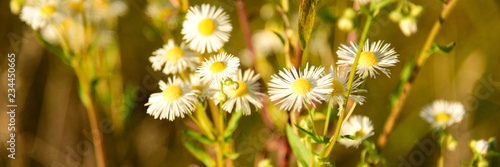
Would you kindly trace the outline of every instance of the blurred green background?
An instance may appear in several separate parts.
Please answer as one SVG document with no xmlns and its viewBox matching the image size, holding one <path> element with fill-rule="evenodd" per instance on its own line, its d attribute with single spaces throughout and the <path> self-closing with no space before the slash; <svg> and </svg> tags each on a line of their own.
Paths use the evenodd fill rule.
<svg viewBox="0 0 500 167">
<path fill-rule="evenodd" d="M 458 140 L 458 146 L 455 151 L 446 151 L 445 166 L 458 166 L 472 160 L 472 153 L 468 145 L 469 140 L 493 137 L 500 139 L 500 80 L 500 46 L 500 0 L 460 0 L 456 8 L 443 26 L 435 41 L 440 44 L 456 43 L 455 49 L 449 54 L 433 54 L 421 70 L 410 95 L 382 154 L 388 166 L 398 166 L 405 161 L 416 161 L 419 166 L 434 166 L 438 153 L 421 154 L 423 148 L 416 143 L 435 142 L 430 135 L 431 126 L 418 116 L 422 108 L 436 99 L 457 100 L 466 106 L 467 112 L 463 122 L 448 129 Z M 16 53 L 16 96 L 18 105 L 16 119 L 16 160 L 7 159 L 7 149 L 0 149 L 0 166 L 94 166 L 95 162 L 92 149 L 87 114 L 79 99 L 76 78 L 73 71 L 57 57 L 40 46 L 31 29 L 19 20 L 18 16 L 10 13 L 8 0 L 1 0 L 0 5 L 0 75 L 1 85 L 0 108 L 5 112 L 7 81 L 7 53 Z M 187 119 L 178 119 L 174 121 L 156 120 L 147 114 L 144 104 L 151 93 L 160 91 L 154 85 L 164 76 L 152 71 L 148 58 L 152 52 L 163 45 L 161 37 L 148 36 L 144 29 L 148 24 L 142 13 L 148 3 L 144 0 L 128 0 L 129 9 L 126 15 L 120 18 L 116 35 L 119 41 L 122 63 L 123 82 L 138 94 L 133 102 L 125 104 L 133 110 L 124 117 L 125 125 L 123 129 L 114 129 L 109 119 L 101 117 L 101 127 L 110 127 L 102 129 L 107 158 L 110 166 L 202 166 L 182 145 L 182 131 L 191 125 Z M 411 2 L 424 6 L 424 11 L 418 20 L 418 32 L 410 37 L 403 36 L 396 23 L 391 22 L 387 16 L 389 10 L 381 12 L 372 25 L 369 35 L 370 40 L 383 40 L 391 44 L 400 55 L 400 63 L 390 69 L 392 73 L 391 78 L 379 75 L 376 79 L 368 79 L 365 105 L 356 107 L 355 114 L 366 115 L 371 118 L 375 128 L 375 135 L 368 140 L 376 140 L 390 111 L 388 97 L 397 84 L 402 67 L 422 46 L 442 7 L 439 0 L 416 0 Z M 235 149 L 242 154 L 234 163 L 238 166 L 255 166 L 255 161 L 267 157 L 274 163 L 275 151 L 272 133 L 266 128 L 258 111 L 249 116 L 243 117 L 239 128 L 235 133 Z M 337 58 L 335 52 L 341 43 L 346 43 L 347 33 L 337 29 L 335 23 L 318 20 L 309 45 L 305 53 L 305 58 L 315 65 L 331 66 Z M 234 2 L 230 0 L 220 0 L 209 3 L 221 6 L 230 14 L 233 27 L 230 40 L 226 45 L 227 52 L 239 56 L 243 61 L 248 60 L 244 53 L 245 45 Z M 269 1 L 243 0 L 253 34 L 270 26 L 270 20 L 280 21 L 278 14 L 261 8 Z M 349 148 L 339 145 L 334 148 L 333 157 L 339 166 L 355 166 L 359 160 L 360 149 Z M 339 17 L 345 8 L 352 5 L 352 1 L 323 0 L 318 8 Z M 2 112 L 0 119 L 0 146 L 6 148 L 8 115 Z M 257 69 L 267 81 L 270 74 L 276 73 L 280 68 L 257 64 Z M 260 57 L 260 60 L 282 65 L 273 57 Z M 297 16 L 291 12 L 292 27 L 296 28 Z M 500 158 L 493 158 L 491 166 L 500 166 Z M 291 11 L 297 11 L 297 0 L 290 4 Z M 191 5 L 204 3 L 198 0 L 190 1 Z M 284 114 L 271 109 L 278 116 Z M 261 14 L 270 15 L 263 18 Z"/>
</svg>

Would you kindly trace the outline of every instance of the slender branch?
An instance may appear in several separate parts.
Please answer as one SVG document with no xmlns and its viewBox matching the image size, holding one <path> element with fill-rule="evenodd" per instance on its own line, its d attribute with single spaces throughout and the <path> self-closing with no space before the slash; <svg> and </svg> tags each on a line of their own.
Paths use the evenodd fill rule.
<svg viewBox="0 0 500 167">
<path fill-rule="evenodd" d="M 91 89 L 90 84 L 90 80 L 88 80 L 87 76 L 85 76 L 82 70 L 79 66 L 75 67 L 74 67 L 79 83 L 84 92 L 82 101 L 86 102 L 84 104 L 87 110 L 91 129 L 92 138 L 93 140 L 97 165 L 99 167 L 105 167 L 106 165 L 101 133 L 99 129 L 99 125 L 97 113 L 95 109 L 95 105 L 93 101 Z"/>
<path fill-rule="evenodd" d="M 246 14 L 244 7 L 244 4 L 242 0 L 236 0 L 236 6 L 238 10 L 237 11 L 239 18 L 240 23 L 244 36 L 246 44 L 250 53 L 249 55 L 251 62 L 251 68 L 254 69 L 255 67 L 256 58 L 255 57 L 255 51 L 252 42 L 252 37 L 250 28 Z"/>
<path fill-rule="evenodd" d="M 295 62 L 294 66 L 298 68 L 301 66 L 302 59 L 303 53 L 303 51 L 300 46 L 300 40 L 298 40 L 298 41 L 295 53 Z"/>
<path fill-rule="evenodd" d="M 430 55 L 427 51 L 430 49 L 445 20 L 448 18 L 451 12 L 457 4 L 458 0 L 450 0 L 444 7 L 438 19 L 434 24 L 427 38 L 425 43 L 419 53 L 416 64 L 413 68 L 409 79 L 404 82 L 403 87 L 403 91 L 399 94 L 398 99 L 395 104 L 384 126 L 384 128 L 377 141 L 377 148 L 380 150 L 384 148 L 388 138 L 394 127 L 395 122 L 399 115 L 403 107 L 410 92 L 415 79 L 419 72 L 421 68 L 426 61 Z"/>
<path fill-rule="evenodd" d="M 337 123 L 337 126 L 334 135 L 331 139 L 329 143 L 326 153 L 322 155 L 321 154 L 322 158 L 327 158 L 331 152 L 339 136 L 340 130 L 343 124 L 343 120 L 345 115 L 345 111 L 347 107 L 347 103 L 349 98 L 350 93 L 353 83 L 356 71 L 357 66 L 359 61 L 361 52 L 367 37 L 368 31 L 373 19 L 373 16 L 369 15 L 368 16 L 361 37 L 358 49 L 356 55 L 356 57 L 352 66 L 348 82 L 347 89 L 345 93 L 345 99 L 347 100 L 344 100 L 343 109 L 341 110 L 341 114 Z"/>
</svg>

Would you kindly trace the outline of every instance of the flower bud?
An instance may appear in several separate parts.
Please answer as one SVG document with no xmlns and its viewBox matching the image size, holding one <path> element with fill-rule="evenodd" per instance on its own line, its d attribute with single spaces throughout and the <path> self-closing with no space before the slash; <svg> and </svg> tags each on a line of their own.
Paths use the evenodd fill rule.
<svg viewBox="0 0 500 167">
<path fill-rule="evenodd" d="M 13 14 L 17 14 L 15 15 L 19 14 L 23 4 L 24 4 L 24 0 L 12 0 L 10 1 L 10 5 L 11 13 Z"/>
<path fill-rule="evenodd" d="M 403 15 L 402 15 L 400 10 L 396 10 L 392 11 L 389 15 L 389 18 L 394 22 L 399 22 L 403 17 Z"/>
<path fill-rule="evenodd" d="M 339 20 L 338 21 L 338 28 L 344 31 L 353 31 L 355 29 L 355 25 L 353 20 L 352 19 L 348 19 L 348 18 L 343 17 Z"/>
<path fill-rule="evenodd" d="M 487 140 L 482 139 L 478 141 L 477 141 L 475 145 L 475 147 L 474 147 L 476 152 L 482 155 L 486 155 L 486 152 L 487 154 L 489 148 L 489 144 Z"/>
<path fill-rule="evenodd" d="M 417 26 L 416 19 L 413 17 L 406 17 L 399 22 L 399 26 L 401 30 L 405 36 L 409 36 L 417 32 Z"/>
<path fill-rule="evenodd" d="M 414 5 L 411 7 L 410 14 L 410 15 L 416 17 L 420 15 L 423 10 L 423 7 L 419 5 Z"/>
<path fill-rule="evenodd" d="M 215 99 L 219 102 L 225 102 L 227 99 L 227 95 L 223 93 L 219 92 L 218 91 L 215 95 Z"/>
<path fill-rule="evenodd" d="M 345 9 L 343 14 L 342 17 L 351 19 L 355 19 L 357 15 L 356 11 L 355 10 L 351 8 L 346 8 L 348 9 Z"/>
</svg>

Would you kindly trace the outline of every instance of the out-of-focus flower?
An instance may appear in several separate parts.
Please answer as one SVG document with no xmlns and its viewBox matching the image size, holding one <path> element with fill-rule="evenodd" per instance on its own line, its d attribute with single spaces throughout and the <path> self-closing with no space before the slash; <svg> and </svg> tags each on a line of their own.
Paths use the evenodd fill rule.
<svg viewBox="0 0 500 167">
<path fill-rule="evenodd" d="M 252 37 L 254 48 L 258 48 L 256 49 L 255 50 L 256 54 L 262 56 L 266 56 L 275 53 L 283 53 L 284 51 L 284 47 L 281 41 L 278 36 L 271 31 L 267 30 L 263 30 L 256 32 Z"/>
<path fill-rule="evenodd" d="M 197 102 L 197 96 L 198 90 L 193 90 L 188 86 L 184 84 L 181 80 L 174 77 L 173 79 L 169 77 L 167 85 L 165 82 L 161 81 L 159 83 L 160 89 L 163 91 L 159 93 L 153 93 L 150 97 L 148 101 L 144 106 L 148 106 L 147 113 L 155 117 L 153 118 L 166 119 L 173 121 L 177 117 L 184 118 L 185 113 L 191 113 L 194 109 Z"/>
<path fill-rule="evenodd" d="M 357 27 L 356 18 L 357 14 L 355 10 L 351 8 L 347 8 L 343 13 L 339 20 L 338 19 L 337 25 L 339 28 L 340 29 L 344 31 L 352 31 L 356 29 Z"/>
<path fill-rule="evenodd" d="M 35 31 L 46 26 L 49 24 L 57 24 L 64 19 L 64 15 L 61 11 L 60 4 L 61 2 L 57 0 L 42 0 L 38 1 L 29 1 L 25 3 L 21 11 L 20 18 L 33 28 Z"/>
<path fill-rule="evenodd" d="M 430 123 L 431 123 L 434 128 L 445 128 L 455 123 L 461 122 L 465 114 L 465 109 L 463 105 L 459 102 L 453 102 L 442 100 L 436 100 L 431 104 L 427 106 L 420 112 L 420 116 L 424 119 Z"/>
<path fill-rule="evenodd" d="M 260 86 L 258 82 L 260 75 L 258 74 L 255 75 L 254 70 L 248 69 L 243 74 L 241 70 L 239 70 L 238 74 L 232 77 L 236 86 L 232 87 L 225 88 L 224 91 L 229 97 L 227 101 L 223 104 L 223 109 L 231 113 L 234 109 L 236 113 L 241 111 L 242 109 L 243 115 L 250 115 L 251 113 L 250 103 L 254 105 L 257 108 L 262 108 L 261 97 L 263 94 L 259 92 Z"/>
<path fill-rule="evenodd" d="M 197 72 L 200 77 L 201 77 L 200 80 L 205 83 L 210 84 L 219 84 L 219 83 L 224 81 L 235 74 L 239 68 L 240 62 L 239 58 L 233 56 L 233 55 L 225 53 L 222 53 L 215 56 L 205 60 L 199 68 L 198 66 Z"/>
<path fill-rule="evenodd" d="M 374 134 L 373 129 L 374 129 L 372 123 L 368 117 L 364 116 L 355 115 L 350 118 L 342 127 L 339 134 L 343 136 L 346 135 L 350 135 L 356 139 L 352 140 L 354 139 L 350 139 L 342 138 L 337 141 L 347 147 L 355 147 L 357 148 L 361 143 L 361 142 Z"/>
<path fill-rule="evenodd" d="M 347 88 L 348 83 L 349 75 L 347 75 L 345 71 L 336 70 L 332 65 L 330 68 L 330 74 L 329 74 L 333 80 L 332 81 L 332 86 L 333 90 L 331 94 L 330 95 L 332 99 L 333 97 L 332 104 L 333 107 L 333 103 L 337 103 L 339 107 L 339 111 L 343 110 L 343 105 L 345 98 L 344 94 Z M 366 92 L 366 90 L 357 88 L 362 84 L 362 82 L 359 78 L 354 80 L 351 89 L 350 93 L 349 98 L 350 99 L 360 104 L 362 106 L 365 100 L 364 96 L 357 95 L 357 93 Z"/>
<path fill-rule="evenodd" d="M 23 0 L 10 0 L 10 9 L 12 14 L 16 14 L 16 15 L 20 13 L 18 12 L 20 12 L 23 5 L 25 1 Z"/>
<path fill-rule="evenodd" d="M 395 52 L 394 48 L 389 48 L 390 44 L 388 43 L 384 44 L 383 41 L 373 42 L 370 46 L 369 40 L 366 40 L 358 62 L 357 69 L 356 73 L 361 77 L 365 77 L 369 76 L 375 78 L 379 71 L 380 71 L 389 77 L 390 71 L 387 67 L 395 66 L 395 63 L 399 62 L 398 57 L 400 55 Z M 339 65 L 348 65 L 352 66 L 354 62 L 358 49 L 359 49 L 357 44 L 351 41 L 351 46 L 342 45 L 337 52 L 339 59 L 337 63 Z"/>
<path fill-rule="evenodd" d="M 473 151 L 478 153 L 482 155 L 486 155 L 489 149 L 489 142 L 483 139 L 477 141 L 475 140 L 473 140 L 469 143 L 471 148 L 473 149 Z"/>
<path fill-rule="evenodd" d="M 229 16 L 222 8 L 209 5 L 210 4 L 204 4 L 200 6 L 195 6 L 191 7 L 186 15 L 186 19 L 183 23 L 183 28 L 181 32 L 184 35 L 183 38 L 186 42 L 188 42 L 191 49 L 201 53 L 210 53 L 218 51 L 229 39 L 232 28 L 230 23 Z"/>
<path fill-rule="evenodd" d="M 128 8 L 127 4 L 124 1 L 120 0 L 89 0 L 91 1 L 86 1 L 84 5 L 89 6 L 86 9 L 90 18 L 91 18 L 96 22 L 104 21 L 106 20 L 115 19 L 115 18 L 123 15 L 127 12 Z"/>
<path fill-rule="evenodd" d="M 168 74 L 173 74 L 180 73 L 188 69 L 191 70 L 195 70 L 199 61 L 199 59 L 194 52 L 190 51 L 186 49 L 182 42 L 180 46 L 176 46 L 173 40 L 171 39 L 161 48 L 153 52 L 153 56 L 149 57 L 149 59 L 152 64 L 153 69 L 157 71 L 162 69 L 163 65 L 165 65 L 163 69 L 163 73 Z"/>
<path fill-rule="evenodd" d="M 417 24 L 416 18 L 412 17 L 406 17 L 399 21 L 399 26 L 404 35 L 409 36 L 417 32 L 418 29 Z"/>
<path fill-rule="evenodd" d="M 332 91 L 332 79 L 330 75 L 324 75 L 324 67 L 319 67 L 317 68 L 313 66 L 310 67 L 307 65 L 303 72 L 292 67 L 291 70 L 284 69 L 278 73 L 280 75 L 273 75 L 271 80 L 269 84 L 269 89 L 270 99 L 278 104 L 281 104 L 280 110 L 295 111 L 299 112 L 303 107 L 303 105 L 307 105 L 314 104 L 313 102 L 319 102 L 322 100 L 326 100 L 328 96 Z"/>
<path fill-rule="evenodd" d="M 153 1 L 148 4 L 145 11 L 146 15 L 150 17 L 156 25 L 157 24 L 166 22 L 168 26 L 169 29 L 173 29 L 177 28 L 178 25 L 176 11 L 177 9 L 168 1 Z"/>
</svg>

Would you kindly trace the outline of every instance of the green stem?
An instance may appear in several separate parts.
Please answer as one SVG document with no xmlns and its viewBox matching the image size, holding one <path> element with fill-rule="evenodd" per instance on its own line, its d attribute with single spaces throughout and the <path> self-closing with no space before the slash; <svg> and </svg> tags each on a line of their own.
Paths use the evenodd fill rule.
<svg viewBox="0 0 500 167">
<path fill-rule="evenodd" d="M 331 139 L 329 143 L 326 153 L 322 155 L 322 158 L 327 158 L 330 154 L 339 136 L 340 130 L 342 126 L 345 114 L 345 109 L 346 111 L 347 104 L 354 79 L 356 73 L 356 69 L 360 58 L 360 55 L 362 51 L 367 37 L 368 31 L 373 19 L 373 16 L 369 15 L 368 15 L 361 37 L 359 44 L 359 46 L 357 50 L 356 57 L 351 69 L 347 87 L 344 100 L 343 109 L 341 110 L 341 114 L 337 123 L 337 126 L 334 135 Z"/>
<path fill-rule="evenodd" d="M 218 162 L 218 166 L 221 167 L 225 166 L 224 163 L 223 155 L 225 143 L 224 142 L 224 118 L 223 101 L 220 101 L 219 106 L 219 128 L 218 145 L 217 156 Z M 223 81 L 221 81 L 220 86 L 220 93 L 224 94 L 223 89 Z"/>
<path fill-rule="evenodd" d="M 318 134 L 315 127 L 314 122 L 313 116 L 311 111 L 308 105 L 307 104 L 305 105 L 308 111 L 310 119 L 311 119 L 312 126 L 314 134 Z"/>
<path fill-rule="evenodd" d="M 333 101 L 333 97 L 332 97 L 329 99 L 327 112 L 326 119 L 325 123 L 324 128 L 323 136 L 326 137 L 328 132 L 329 124 L 331 115 L 332 107 L 331 105 Z M 327 144 L 325 143 L 326 144 L 322 144 L 322 148 L 320 154 L 321 155 L 323 155 L 326 150 L 326 148 Z M 321 139 L 324 140 L 324 139 L 325 138 Z"/>
</svg>

